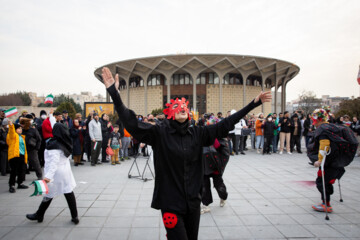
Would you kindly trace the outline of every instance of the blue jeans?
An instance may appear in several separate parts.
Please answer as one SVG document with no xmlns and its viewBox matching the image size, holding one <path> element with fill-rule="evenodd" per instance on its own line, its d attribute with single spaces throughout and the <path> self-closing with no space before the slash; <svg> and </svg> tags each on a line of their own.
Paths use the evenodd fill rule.
<svg viewBox="0 0 360 240">
<path fill-rule="evenodd" d="M 264 142 L 264 136 L 262 135 L 258 135 L 260 136 L 256 136 L 256 148 L 259 149 L 259 148 L 263 148 Z"/>
<path fill-rule="evenodd" d="M 276 153 L 277 151 L 277 145 L 278 141 L 277 140 L 279 136 L 278 135 L 274 135 L 272 143 L 273 149 L 273 153 Z"/>
<path fill-rule="evenodd" d="M 255 132 L 252 131 L 250 136 L 251 138 L 251 145 L 254 150 L 255 148 Z"/>
</svg>

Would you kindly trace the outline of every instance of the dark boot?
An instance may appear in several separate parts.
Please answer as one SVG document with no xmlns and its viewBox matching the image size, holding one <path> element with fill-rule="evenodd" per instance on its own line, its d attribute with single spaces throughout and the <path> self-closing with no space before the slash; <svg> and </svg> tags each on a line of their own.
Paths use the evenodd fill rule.
<svg viewBox="0 0 360 240">
<path fill-rule="evenodd" d="M 33 214 L 27 214 L 26 217 L 27 218 L 30 220 L 36 220 L 40 223 L 41 222 L 43 222 L 44 215 L 48 207 L 49 207 L 52 200 L 52 199 L 47 198 L 46 201 L 44 198 L 43 201 L 41 203 L 37 212 Z"/>
<path fill-rule="evenodd" d="M 79 222 L 77 209 L 75 196 L 73 192 L 70 193 L 64 194 L 70 210 L 72 219 L 71 220 L 74 224 L 78 224 Z"/>
</svg>

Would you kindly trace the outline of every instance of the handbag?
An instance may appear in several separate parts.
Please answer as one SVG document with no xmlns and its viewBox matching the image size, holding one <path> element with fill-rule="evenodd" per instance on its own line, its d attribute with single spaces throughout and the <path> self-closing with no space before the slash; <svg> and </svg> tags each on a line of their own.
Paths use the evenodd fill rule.
<svg viewBox="0 0 360 240">
<path fill-rule="evenodd" d="M 251 129 L 249 128 L 243 128 L 241 131 L 241 135 L 243 136 L 247 136 L 251 134 Z"/>
<path fill-rule="evenodd" d="M 107 155 L 113 156 L 114 154 L 114 152 L 111 147 L 107 147 L 106 150 Z"/>
</svg>

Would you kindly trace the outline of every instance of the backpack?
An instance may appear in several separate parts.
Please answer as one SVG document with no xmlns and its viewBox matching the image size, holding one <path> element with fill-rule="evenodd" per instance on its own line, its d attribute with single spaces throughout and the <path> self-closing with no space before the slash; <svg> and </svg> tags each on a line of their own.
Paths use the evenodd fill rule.
<svg viewBox="0 0 360 240">
<path fill-rule="evenodd" d="M 229 160 L 230 156 L 230 152 L 227 140 L 225 139 L 222 139 L 218 140 L 220 144 L 220 147 L 216 149 L 212 146 L 207 147 L 203 147 L 204 170 L 204 175 L 209 175 L 213 173 L 214 171 L 218 171 L 220 175 L 222 175 Z"/>
<path fill-rule="evenodd" d="M 326 158 L 325 166 L 328 166 L 336 168 L 345 167 L 349 165 L 353 160 L 355 156 L 358 144 L 359 144 L 353 132 L 349 127 L 343 126 L 330 123 L 331 124 L 323 124 L 318 128 L 316 130 L 308 146 L 308 156 L 311 161 L 314 162 L 318 160 L 319 144 L 320 139 L 325 138 L 330 140 L 330 151 Z"/>
</svg>

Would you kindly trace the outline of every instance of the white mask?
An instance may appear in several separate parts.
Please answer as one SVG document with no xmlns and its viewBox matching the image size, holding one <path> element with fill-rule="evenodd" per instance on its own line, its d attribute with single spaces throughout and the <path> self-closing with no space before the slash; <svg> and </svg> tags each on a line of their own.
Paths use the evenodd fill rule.
<svg viewBox="0 0 360 240">
<path fill-rule="evenodd" d="M 268 121 L 272 121 L 272 117 L 270 117 L 269 116 Z"/>
<path fill-rule="evenodd" d="M 33 124 L 33 120 L 30 120 L 30 124 Z"/>
<path fill-rule="evenodd" d="M 44 114 L 42 116 L 41 114 L 41 119 L 45 120 L 47 116 Z"/>
</svg>

